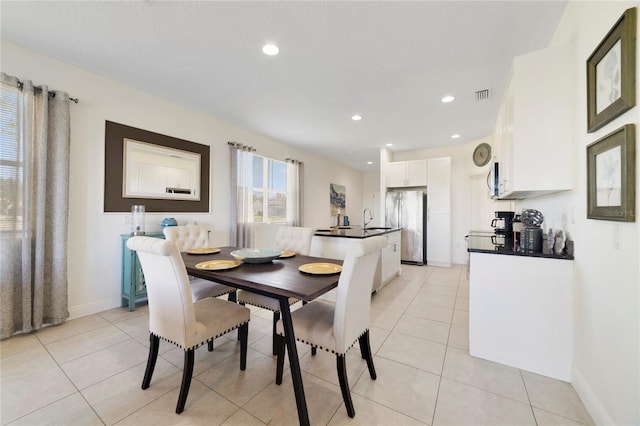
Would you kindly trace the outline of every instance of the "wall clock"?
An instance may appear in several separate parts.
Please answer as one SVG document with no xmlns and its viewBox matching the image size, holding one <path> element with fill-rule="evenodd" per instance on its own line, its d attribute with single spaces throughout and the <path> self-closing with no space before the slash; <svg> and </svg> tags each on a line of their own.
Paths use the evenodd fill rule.
<svg viewBox="0 0 640 426">
<path fill-rule="evenodd" d="M 473 153 L 473 161 L 476 166 L 481 167 L 486 165 L 490 162 L 491 158 L 491 146 L 486 143 L 480 143 L 475 149 Z"/>
</svg>

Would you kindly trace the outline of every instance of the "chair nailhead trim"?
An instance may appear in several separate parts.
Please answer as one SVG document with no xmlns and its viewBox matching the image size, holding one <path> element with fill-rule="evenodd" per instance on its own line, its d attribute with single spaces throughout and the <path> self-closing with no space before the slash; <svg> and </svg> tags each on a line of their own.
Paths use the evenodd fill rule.
<svg viewBox="0 0 640 426">
<path fill-rule="evenodd" d="M 249 320 L 242 323 L 224 331 L 223 332 L 189 348 L 186 348 L 177 343 L 162 336 L 160 336 L 154 333 L 150 333 L 152 334 L 160 339 L 172 344 L 186 351 L 189 350 L 194 349 L 194 350 L 208 342 L 213 340 L 226 334 L 236 329 L 245 324 L 248 324 Z"/>
<path fill-rule="evenodd" d="M 309 345 L 316 348 L 341 356 L 345 356 L 347 351 L 351 349 L 359 339 L 361 337 L 369 330 L 367 328 L 345 351 L 344 353 L 334 351 L 333 349 L 324 348 L 323 346 L 312 343 L 296 337 L 296 340 Z M 284 337 L 283 333 L 279 335 Z"/>
<path fill-rule="evenodd" d="M 258 304 L 240 299 L 238 299 L 237 303 L 243 303 L 258 307 L 259 308 L 265 309 L 269 310 L 273 312 L 280 312 L 280 309 L 274 311 L 269 307 Z M 293 304 L 297 303 L 298 300 L 297 299 L 294 301 L 289 303 L 289 305 L 293 305 Z"/>
</svg>

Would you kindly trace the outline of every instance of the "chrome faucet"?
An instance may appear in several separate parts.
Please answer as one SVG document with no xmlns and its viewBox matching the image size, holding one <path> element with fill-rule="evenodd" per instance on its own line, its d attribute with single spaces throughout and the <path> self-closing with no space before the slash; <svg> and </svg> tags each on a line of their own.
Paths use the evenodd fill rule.
<svg viewBox="0 0 640 426">
<path fill-rule="evenodd" d="M 373 220 L 373 216 L 371 211 L 369 208 L 365 208 L 363 211 L 363 229 L 366 229 L 367 225 Z M 367 220 L 365 218 L 367 210 L 369 213 L 369 221 L 365 221 Z"/>
</svg>

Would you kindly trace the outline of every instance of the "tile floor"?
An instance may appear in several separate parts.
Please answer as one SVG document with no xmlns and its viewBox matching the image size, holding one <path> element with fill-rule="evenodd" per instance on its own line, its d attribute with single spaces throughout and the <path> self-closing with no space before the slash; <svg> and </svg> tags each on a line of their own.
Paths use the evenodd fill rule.
<svg viewBox="0 0 640 426">
<path fill-rule="evenodd" d="M 214 352 L 208 353 L 205 347 L 198 349 L 193 379 L 185 410 L 180 416 L 174 413 L 181 378 L 182 352 L 163 342 L 150 389 L 142 391 L 140 386 L 146 362 L 148 340 L 147 307 L 143 305 L 132 312 L 119 308 L 74 320 L 27 335 L 10 338 L 0 343 L 1 390 L 0 419 L 2 425 L 154 425 L 158 424 L 289 425 L 298 422 L 290 375 L 285 372 L 282 386 L 275 385 L 275 357 L 271 356 L 271 312 L 253 309 L 249 337 L 250 346 L 246 372 L 239 371 L 239 347 L 234 334 L 216 340 Z M 347 417 L 337 380 L 334 356 L 320 350 L 314 358 L 306 345 L 299 344 L 304 383 L 311 423 L 315 425 L 359 424 L 370 425 L 589 425 L 593 422 L 570 384 L 528 372 L 472 357 L 468 353 L 468 281 L 466 268 L 460 264 L 450 268 L 403 266 L 403 273 L 378 292 L 372 299 L 371 336 L 378 379 L 372 382 L 356 346 L 347 356 L 348 376 L 356 411 L 354 420 Z"/>
</svg>

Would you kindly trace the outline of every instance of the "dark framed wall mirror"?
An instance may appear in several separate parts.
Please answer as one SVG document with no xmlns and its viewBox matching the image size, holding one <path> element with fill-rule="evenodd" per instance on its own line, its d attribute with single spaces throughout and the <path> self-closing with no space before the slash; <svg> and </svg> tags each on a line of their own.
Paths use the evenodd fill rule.
<svg viewBox="0 0 640 426">
<path fill-rule="evenodd" d="M 105 129 L 105 171 L 104 212 L 130 212 L 132 205 L 144 204 L 147 212 L 209 212 L 210 147 L 205 145 L 124 125 L 106 120 Z"/>
</svg>

